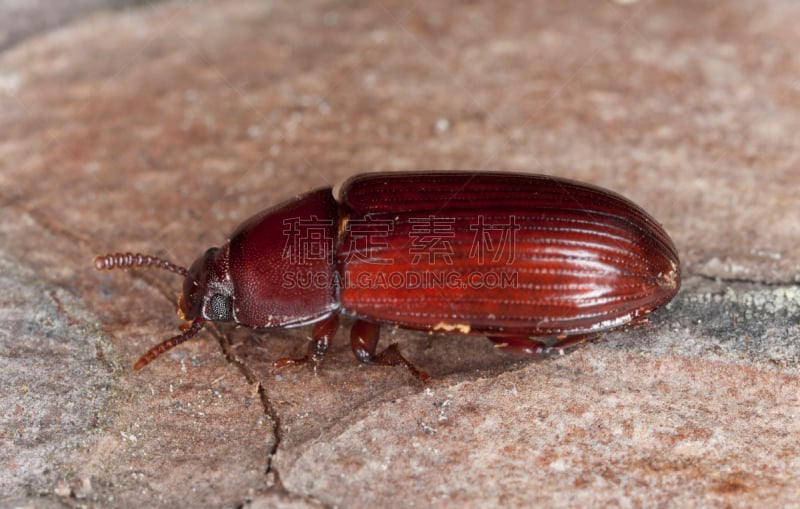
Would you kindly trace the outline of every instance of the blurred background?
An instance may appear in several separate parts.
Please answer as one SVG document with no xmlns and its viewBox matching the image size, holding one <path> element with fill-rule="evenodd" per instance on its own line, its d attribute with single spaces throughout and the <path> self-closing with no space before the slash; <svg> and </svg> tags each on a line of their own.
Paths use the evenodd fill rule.
<svg viewBox="0 0 800 509">
<path fill-rule="evenodd" d="M 0 0 L 0 51 L 4 50 L 26 38 L 33 36 L 39 33 L 56 29 L 82 16 L 91 15 L 94 11 L 115 10 L 142 4 L 151 4 L 156 2 L 143 0 Z"/>
<path fill-rule="evenodd" d="M 184 2 L 0 1 L 0 381 L 0 506 L 439 507 L 672 507 L 785 507 L 800 499 L 800 139 L 800 3 L 792 0 L 727 1 L 473 1 L 241 0 Z M 335 185 L 358 172 L 430 169 L 502 170 L 557 175 L 611 188 L 638 203 L 663 224 L 680 250 L 684 288 L 647 326 L 607 334 L 570 353 L 543 363 L 498 354 L 485 339 L 384 329 L 383 345 L 396 340 L 407 357 L 433 375 L 434 384 L 424 388 L 400 369 L 361 368 L 351 354 L 344 326 L 319 372 L 301 368 L 273 369 L 272 360 L 304 353 L 308 329 L 257 332 L 229 327 L 210 328 L 138 373 L 130 366 L 144 350 L 178 330 L 175 303 L 182 282 L 173 275 L 142 271 L 99 273 L 91 267 L 94 254 L 136 250 L 188 264 L 252 214 L 312 188 Z"/>
</svg>

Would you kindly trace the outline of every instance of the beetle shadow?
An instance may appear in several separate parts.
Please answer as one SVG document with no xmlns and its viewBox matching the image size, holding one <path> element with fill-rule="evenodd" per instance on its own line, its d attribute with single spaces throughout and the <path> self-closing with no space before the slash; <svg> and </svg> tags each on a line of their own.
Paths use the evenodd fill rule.
<svg viewBox="0 0 800 509">
<path fill-rule="evenodd" d="M 548 358 L 536 359 L 523 357 L 498 348 L 486 337 L 482 335 L 433 334 L 410 331 L 407 340 L 400 343 L 407 345 L 404 350 L 424 369 L 435 379 L 471 380 L 499 375 L 503 373 L 523 368 L 533 363 L 547 362 Z"/>
<path fill-rule="evenodd" d="M 303 450 L 304 445 L 320 439 L 324 435 L 334 436 L 368 415 L 377 404 L 391 402 L 415 395 L 429 388 L 444 388 L 461 382 L 493 377 L 507 372 L 521 369 L 537 361 L 498 351 L 486 337 L 477 335 L 430 334 L 424 332 L 384 327 L 378 351 L 397 341 L 404 356 L 420 369 L 427 371 L 432 376 L 429 385 L 424 385 L 401 366 L 384 367 L 361 364 L 352 354 L 349 343 L 349 333 L 353 320 L 345 318 L 326 356 L 315 372 L 311 364 L 276 367 L 272 363 L 281 358 L 296 358 L 305 355 L 310 338 L 311 327 L 267 331 L 258 331 L 230 326 L 219 327 L 221 341 L 229 356 L 244 369 L 252 382 L 260 385 L 267 413 L 276 424 L 273 430 L 278 436 L 278 448 L 291 458 Z"/>
<path fill-rule="evenodd" d="M 261 381 L 274 383 L 289 379 L 302 385 L 304 375 L 343 381 L 348 385 L 358 385 L 358 377 L 367 377 L 373 385 L 382 377 L 389 378 L 391 383 L 416 387 L 422 385 L 400 366 L 386 367 L 360 364 L 352 353 L 349 342 L 350 329 L 355 320 L 343 316 L 341 326 L 332 343 L 329 351 L 316 369 L 310 363 L 292 366 L 275 367 L 273 363 L 279 359 L 295 359 L 305 356 L 310 343 L 311 327 L 304 327 L 287 329 L 258 331 L 239 327 L 222 327 L 222 331 L 230 341 L 232 352 L 256 374 Z M 433 382 L 446 379 L 467 380 L 490 376 L 517 369 L 541 360 L 524 358 L 498 349 L 484 336 L 439 333 L 431 334 L 425 332 L 383 326 L 378 347 L 379 352 L 393 343 L 398 343 L 402 354 L 419 369 L 431 375 Z"/>
</svg>

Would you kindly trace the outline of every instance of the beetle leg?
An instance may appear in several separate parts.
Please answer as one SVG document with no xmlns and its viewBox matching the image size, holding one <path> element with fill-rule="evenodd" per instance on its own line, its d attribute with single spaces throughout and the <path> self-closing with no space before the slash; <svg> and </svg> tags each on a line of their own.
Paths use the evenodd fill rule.
<svg viewBox="0 0 800 509">
<path fill-rule="evenodd" d="M 517 337 L 515 336 L 508 337 L 498 336 L 488 336 L 488 339 L 494 344 L 495 348 L 510 352 L 516 355 L 538 358 L 546 356 L 548 348 L 546 344 L 542 342 L 534 340 L 524 336 Z"/>
<path fill-rule="evenodd" d="M 550 346 L 550 350 L 560 350 L 567 349 L 585 342 L 597 336 L 597 334 L 583 334 L 579 335 L 570 336 L 563 338 L 559 338 L 559 341 Z"/>
<path fill-rule="evenodd" d="M 339 318 L 338 314 L 334 314 L 329 317 L 316 323 L 313 330 L 312 337 L 308 347 L 308 351 L 305 356 L 298 358 L 284 358 L 274 361 L 273 365 L 278 368 L 290 365 L 304 364 L 310 361 L 313 363 L 315 371 L 329 349 L 332 340 L 335 335 L 339 325 Z"/>
<path fill-rule="evenodd" d="M 415 378 L 426 384 L 430 377 L 426 372 L 418 370 L 414 365 L 402 356 L 397 343 L 393 343 L 380 353 L 376 355 L 377 346 L 379 339 L 380 325 L 361 320 L 357 320 L 352 327 L 351 332 L 351 347 L 354 354 L 359 361 L 366 364 L 373 364 L 387 366 L 403 365 Z"/>
<path fill-rule="evenodd" d="M 337 331 L 339 326 L 339 314 L 332 314 L 331 316 L 315 324 L 313 331 L 312 340 L 309 347 L 307 356 L 314 362 L 315 366 L 319 364 L 329 349 L 331 342 Z"/>
<path fill-rule="evenodd" d="M 549 346 L 540 341 L 531 339 L 526 336 L 488 336 L 488 339 L 494 343 L 495 348 L 501 349 L 517 355 L 535 358 L 543 358 L 559 352 L 564 349 L 571 347 L 584 342 L 594 336 L 587 334 L 564 337 L 555 343 Z"/>
</svg>

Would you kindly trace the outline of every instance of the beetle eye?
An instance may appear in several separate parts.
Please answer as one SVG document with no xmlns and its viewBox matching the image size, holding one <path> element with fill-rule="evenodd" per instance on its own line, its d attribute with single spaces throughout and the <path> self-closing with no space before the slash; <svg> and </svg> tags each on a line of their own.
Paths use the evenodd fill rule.
<svg viewBox="0 0 800 509">
<path fill-rule="evenodd" d="M 205 310 L 206 319 L 214 321 L 229 321 L 233 320 L 232 305 L 232 299 L 228 296 L 220 294 L 214 294 L 207 303 Z"/>
</svg>

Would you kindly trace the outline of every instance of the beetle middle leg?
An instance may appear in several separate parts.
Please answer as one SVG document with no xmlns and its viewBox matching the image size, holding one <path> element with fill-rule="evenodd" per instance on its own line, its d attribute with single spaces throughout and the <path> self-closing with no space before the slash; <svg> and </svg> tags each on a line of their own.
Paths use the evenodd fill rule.
<svg viewBox="0 0 800 509">
<path fill-rule="evenodd" d="M 357 320 L 352 327 L 351 332 L 351 349 L 360 362 L 367 364 L 372 364 L 388 366 L 402 365 L 416 378 L 426 384 L 430 377 L 426 372 L 418 370 L 413 364 L 402 356 L 397 343 L 393 343 L 380 353 L 376 354 L 377 345 L 379 340 L 380 328 L 379 324 L 370 323 L 362 320 Z"/>
<path fill-rule="evenodd" d="M 490 341 L 494 343 L 495 348 L 501 349 L 507 351 L 516 355 L 535 358 L 543 358 L 584 342 L 595 336 L 591 334 L 585 334 L 563 337 L 559 337 L 557 342 L 549 346 L 543 342 L 531 339 L 526 336 L 487 336 Z"/>
<path fill-rule="evenodd" d="M 284 358 L 276 360 L 273 364 L 276 368 L 292 365 L 303 364 L 312 361 L 315 371 L 329 349 L 332 340 L 335 335 L 339 325 L 339 318 L 338 314 L 334 314 L 329 317 L 315 324 L 313 330 L 311 342 L 309 343 L 307 355 L 299 358 Z"/>
</svg>

